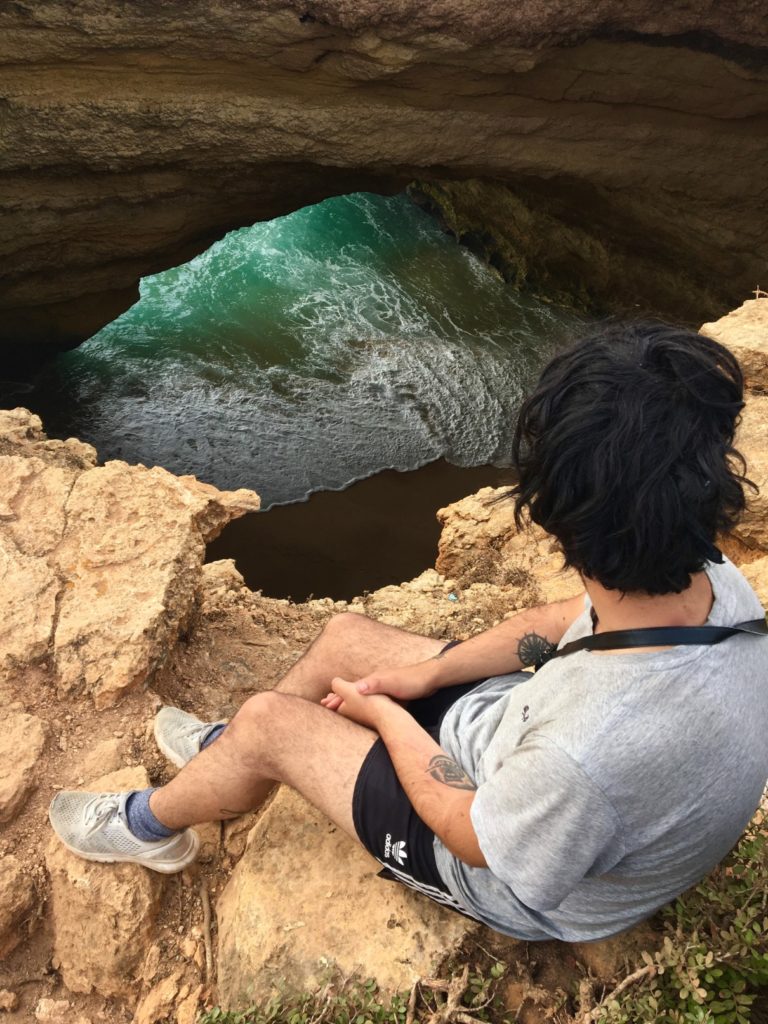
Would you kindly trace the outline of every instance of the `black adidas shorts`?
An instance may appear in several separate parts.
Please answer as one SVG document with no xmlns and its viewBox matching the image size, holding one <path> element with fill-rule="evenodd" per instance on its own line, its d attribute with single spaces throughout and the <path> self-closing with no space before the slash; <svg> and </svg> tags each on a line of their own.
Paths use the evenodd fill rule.
<svg viewBox="0 0 768 1024">
<path fill-rule="evenodd" d="M 385 744 L 378 738 L 364 761 L 355 785 L 352 810 L 354 824 L 361 843 L 382 865 L 381 877 L 400 882 L 454 909 L 462 910 L 439 875 L 433 849 L 434 833 L 417 815 L 399 781 Z M 422 727 L 438 742 L 441 721 L 449 707 L 458 699 L 476 687 L 479 681 L 438 690 L 433 696 L 409 702 L 408 710 Z"/>
</svg>

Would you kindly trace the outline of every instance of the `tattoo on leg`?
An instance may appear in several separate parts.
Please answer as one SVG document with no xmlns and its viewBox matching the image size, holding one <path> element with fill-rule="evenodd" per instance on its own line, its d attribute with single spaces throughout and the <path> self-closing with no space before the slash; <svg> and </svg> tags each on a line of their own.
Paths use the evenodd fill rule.
<svg viewBox="0 0 768 1024">
<path fill-rule="evenodd" d="M 434 756 L 430 761 L 426 771 L 436 780 L 452 788 L 475 791 L 477 787 L 472 780 L 458 763 L 444 754 Z"/>
<path fill-rule="evenodd" d="M 519 640 L 518 655 L 523 665 L 539 667 L 549 660 L 556 649 L 556 644 L 552 643 L 545 637 L 535 633 L 528 633 Z"/>
</svg>

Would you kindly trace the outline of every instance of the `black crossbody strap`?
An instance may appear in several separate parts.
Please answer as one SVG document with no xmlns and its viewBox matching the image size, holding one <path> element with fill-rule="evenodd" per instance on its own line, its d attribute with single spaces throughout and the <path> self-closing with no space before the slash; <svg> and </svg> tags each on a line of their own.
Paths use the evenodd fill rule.
<svg viewBox="0 0 768 1024">
<path fill-rule="evenodd" d="M 607 632 L 588 636 L 571 642 L 552 654 L 552 658 L 559 657 L 581 650 L 611 650 L 625 648 L 688 645 L 712 645 L 739 634 L 758 636 L 768 636 L 768 625 L 764 616 L 760 619 L 751 620 L 731 626 L 661 627 Z"/>
</svg>

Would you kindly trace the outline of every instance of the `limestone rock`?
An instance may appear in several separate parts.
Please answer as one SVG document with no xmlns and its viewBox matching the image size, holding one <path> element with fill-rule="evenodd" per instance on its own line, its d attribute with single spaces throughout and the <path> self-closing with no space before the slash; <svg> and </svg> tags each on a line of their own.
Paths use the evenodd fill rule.
<svg viewBox="0 0 768 1024">
<path fill-rule="evenodd" d="M 200 590 L 201 607 L 207 612 L 212 612 L 230 607 L 238 603 L 243 596 L 251 597 L 251 592 L 246 588 L 243 576 L 236 568 L 234 559 L 223 559 L 207 563 L 203 566 Z"/>
<path fill-rule="evenodd" d="M 349 4 L 348 0 L 185 3 L 168 0 L 146 17 L 142 4 L 114 9 L 102 0 L 50 0 L 43 4 L 0 7 L 0 58 L 4 71 L 4 142 L 0 163 L 7 206 L 0 246 L 5 274 L 0 320 L 4 337 L 52 339 L 71 346 L 135 302 L 139 277 L 180 263 L 231 228 L 274 217 L 330 196 L 367 189 L 391 194 L 414 177 L 492 180 L 513 191 L 522 178 L 529 198 L 572 245 L 536 246 L 541 232 L 522 232 L 525 260 L 567 279 L 577 294 L 584 272 L 597 268 L 593 288 L 606 305 L 617 292 L 658 310 L 661 287 L 647 288 L 664 267 L 666 306 L 705 316 L 725 308 L 755 283 L 766 226 L 764 137 L 744 127 L 765 114 L 766 76 L 761 51 L 768 43 L 759 4 L 660 4 L 614 0 L 470 4 L 463 0 Z"/>
<path fill-rule="evenodd" d="M 239 861 L 245 850 L 250 833 L 256 822 L 258 815 L 255 811 L 222 823 L 222 835 L 221 844 L 225 853 L 232 862 Z"/>
<path fill-rule="evenodd" d="M 748 400 L 742 415 L 742 420 L 736 438 L 736 446 L 746 459 L 748 477 L 760 488 L 757 495 L 747 490 L 748 510 L 734 531 L 734 536 L 749 548 L 768 551 L 768 396 L 752 395 Z"/>
<path fill-rule="evenodd" d="M 23 408 L 17 408 L 9 410 L 4 409 L 0 410 L 0 451 L 4 454 L 15 452 L 19 447 L 25 447 L 30 443 L 44 439 L 42 424 L 40 417 Z"/>
<path fill-rule="evenodd" d="M 198 480 L 192 476 L 171 477 L 179 487 L 187 492 L 193 517 L 203 538 L 206 543 L 213 541 L 230 521 L 248 512 L 256 512 L 260 507 L 260 500 L 253 491 L 243 488 L 230 492 L 224 492 L 211 485 Z M 166 476 L 163 470 L 154 470 Z"/>
<path fill-rule="evenodd" d="M 97 454 L 93 446 L 74 438 L 64 440 L 48 439 L 44 432 L 41 418 L 23 407 L 10 410 L 0 410 L 0 455 L 22 455 L 28 458 L 36 455 L 48 464 L 53 464 L 73 470 L 81 470 L 96 464 Z"/>
<path fill-rule="evenodd" d="M 34 1012 L 36 1021 L 40 1024 L 69 1024 L 71 1017 L 71 1003 L 67 1000 L 57 1000 L 49 998 L 41 998 L 38 1002 Z"/>
<path fill-rule="evenodd" d="M 10 821 L 21 808 L 28 795 L 38 784 L 35 768 L 45 746 L 46 735 L 44 723 L 35 716 L 23 713 L 13 713 L 7 716 L 0 737 L 0 823 Z"/>
<path fill-rule="evenodd" d="M 54 621 L 59 586 L 54 574 L 44 560 L 29 555 L 20 550 L 8 531 L 0 521 L 0 578 L 3 584 L 0 590 L 0 679 L 12 672 L 19 665 L 27 664 L 45 656 L 48 650 Z M 0 465 L 0 487 L 4 481 Z"/>
<path fill-rule="evenodd" d="M 0 673 L 7 674 L 50 656 L 61 693 L 90 692 L 98 708 L 113 704 L 126 691 L 146 681 L 166 657 L 192 610 L 200 580 L 205 543 L 231 519 L 258 508 L 260 499 L 252 491 L 221 492 L 190 477 L 180 479 L 159 468 L 149 469 L 116 461 L 95 468 L 93 450 L 77 441 L 53 442 L 46 439 L 39 419 L 25 410 L 13 410 L 0 416 L 0 576 L 4 583 L 0 596 Z"/>
<path fill-rule="evenodd" d="M 704 324 L 701 328 L 701 332 L 726 346 L 737 356 L 744 372 L 748 388 L 759 393 L 768 393 L 768 297 L 746 300 L 742 305 L 717 321 Z"/>
<path fill-rule="evenodd" d="M 439 639 L 464 638 L 494 625 L 513 611 L 528 604 L 526 588 L 504 587 L 487 583 L 476 583 L 460 589 L 455 580 L 446 580 L 434 570 L 427 570 L 418 577 L 399 586 L 384 587 L 352 602 L 349 611 L 359 611 L 382 622 Z"/>
<path fill-rule="evenodd" d="M 18 1004 L 18 997 L 16 993 L 10 990 L 2 989 L 0 992 L 0 1011 L 11 1011 L 15 1010 Z"/>
<path fill-rule="evenodd" d="M 11 855 L 0 858 L 0 960 L 4 959 L 27 936 L 23 924 L 35 907 L 35 890 L 31 878 L 25 873 L 21 864 L 17 858 Z"/>
<path fill-rule="evenodd" d="M 147 788 L 151 785 L 145 766 L 130 766 L 120 768 L 102 775 L 88 782 L 80 788 L 90 792 L 123 792 Z"/>
<path fill-rule="evenodd" d="M 155 873 L 134 864 L 99 864 L 84 860 L 71 853 L 53 836 L 46 851 L 46 863 L 50 878 L 54 948 L 54 963 L 68 989 L 73 992 L 89 993 L 95 990 L 105 997 L 129 997 L 135 986 L 134 976 L 141 964 L 153 933 L 154 922 L 160 905 L 162 879 Z M 131 768 L 100 778 L 86 788 L 95 791 L 117 791 L 148 786 L 146 769 Z"/>
<path fill-rule="evenodd" d="M 140 1002 L 134 1016 L 133 1024 L 155 1024 L 159 1021 L 165 1020 L 169 1017 L 172 1010 L 178 993 L 182 971 L 177 970 L 153 986 Z"/>
<path fill-rule="evenodd" d="M 240 1008 L 266 997 L 281 980 L 296 991 L 313 987 L 330 964 L 337 964 L 344 976 L 360 970 L 365 977 L 374 976 L 384 991 L 395 991 L 430 973 L 436 960 L 451 952 L 473 926 L 468 920 L 396 884 L 377 879 L 378 865 L 356 842 L 334 826 L 296 794 L 284 787 L 257 823 L 245 853 L 216 906 L 219 928 L 218 988 L 220 1003 L 226 1008 Z"/>
<path fill-rule="evenodd" d="M 176 1024 L 195 1024 L 198 1019 L 198 1014 L 203 993 L 203 985 L 198 985 L 185 997 L 180 999 L 176 1007 Z"/>
<path fill-rule="evenodd" d="M 52 646 L 58 601 L 63 584 L 50 556 L 62 537 L 66 522 L 66 503 L 77 475 L 96 461 L 94 449 L 77 441 L 49 441 L 43 432 L 40 418 L 24 409 L 0 410 L 0 578 L 4 582 L 0 594 L 0 678 L 48 655 Z"/>
<path fill-rule="evenodd" d="M 18 455 L 0 457 L 0 477 L 3 481 L 3 498 L 0 504 L 0 520 L 8 523 L 8 532 L 20 550 L 28 555 L 39 558 L 48 554 L 60 540 L 64 531 L 67 513 L 66 509 L 67 501 L 75 479 L 79 471 L 71 467 L 48 463 L 38 456 L 26 457 Z"/>
<path fill-rule="evenodd" d="M 153 943 L 149 948 L 141 966 L 140 977 L 145 983 L 151 983 L 155 978 L 159 971 L 163 954 L 161 947 L 157 943 Z"/>
<path fill-rule="evenodd" d="M 55 668 L 62 691 L 83 690 L 93 694 L 98 707 L 113 703 L 125 691 L 144 681 L 175 639 L 192 606 L 197 578 L 203 558 L 203 541 L 187 509 L 178 499 L 178 489 L 171 476 L 113 461 L 80 476 L 68 501 L 68 530 L 55 556 L 66 583 L 61 599 L 55 642 Z"/>
<path fill-rule="evenodd" d="M 738 357 L 744 371 L 748 387 L 753 393 L 748 396 L 735 444 L 747 461 L 747 475 L 758 487 L 760 492 L 757 496 L 747 490 L 748 511 L 734 533 L 735 539 L 754 551 L 768 551 L 768 298 L 764 297 L 746 301 L 738 308 L 715 322 L 703 324 L 701 332 L 724 344 Z"/>
<path fill-rule="evenodd" d="M 504 490 L 487 487 L 437 512 L 443 527 L 438 547 L 437 570 L 447 577 L 455 578 L 461 585 L 482 582 L 514 587 L 521 595 L 524 604 L 546 603 L 570 597 L 584 589 L 577 574 L 562 568 L 562 558 L 553 539 L 533 525 L 520 532 L 515 525 L 511 500 L 504 499 Z"/>
<path fill-rule="evenodd" d="M 740 566 L 740 570 L 751 585 L 755 591 L 764 608 L 768 609 L 768 555 L 758 560 Z"/>
<path fill-rule="evenodd" d="M 118 772 L 125 760 L 123 740 L 113 737 L 101 741 L 93 747 L 87 750 L 77 770 L 77 778 L 82 778 L 89 784 L 103 776 Z"/>
<path fill-rule="evenodd" d="M 204 536 L 216 531 L 231 518 L 258 507 L 258 497 L 250 491 L 225 494 L 211 487 L 180 482 L 167 471 L 113 462 L 79 476 L 69 500 L 67 532 L 55 556 L 67 584 L 61 599 L 55 639 L 55 663 L 60 687 L 65 691 L 82 688 L 93 694 L 97 708 L 114 703 L 122 693 L 146 680 L 164 659 L 191 613 L 204 557 Z"/>
</svg>

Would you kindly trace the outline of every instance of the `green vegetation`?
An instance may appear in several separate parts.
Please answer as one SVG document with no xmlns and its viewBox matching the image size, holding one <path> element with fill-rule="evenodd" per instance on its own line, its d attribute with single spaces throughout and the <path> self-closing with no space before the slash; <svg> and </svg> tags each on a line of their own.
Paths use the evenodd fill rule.
<svg viewBox="0 0 768 1024">
<path fill-rule="evenodd" d="M 460 973 L 445 982 L 429 980 L 419 983 L 410 993 L 383 1000 L 373 979 L 362 981 L 333 977 L 318 992 L 289 996 L 276 996 L 262 1007 L 254 1007 L 241 1012 L 229 1012 L 216 1008 L 202 1015 L 197 1024 L 402 1024 L 435 1018 L 449 1024 L 482 1024 L 486 1022 L 513 1023 L 504 1012 L 498 989 L 506 971 L 506 965 L 496 960 L 489 969 L 478 968 L 472 973 L 466 965 Z"/>
<path fill-rule="evenodd" d="M 768 817 L 759 811 L 734 851 L 708 878 L 663 911 L 664 936 L 660 948 L 653 954 L 645 952 L 635 981 L 622 992 L 617 992 L 589 1016 L 599 1024 L 701 1024 L 750 1024 L 757 989 L 768 987 Z"/>
<path fill-rule="evenodd" d="M 242 1012 L 226 1012 L 217 1007 L 203 1015 L 198 1024 L 390 1024 L 400 1024 L 405 1021 L 407 1005 L 398 995 L 386 1003 L 379 1000 L 376 984 L 372 979 L 364 982 L 345 982 L 328 983 L 320 992 L 299 994 L 295 996 L 275 996 L 262 1007 L 254 1007 Z"/>
</svg>

